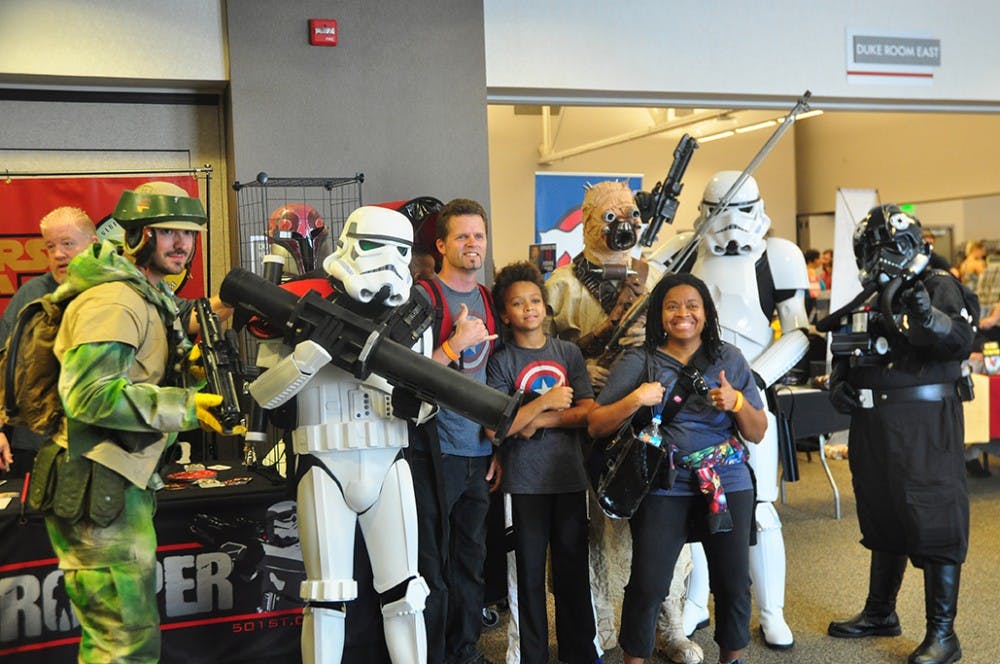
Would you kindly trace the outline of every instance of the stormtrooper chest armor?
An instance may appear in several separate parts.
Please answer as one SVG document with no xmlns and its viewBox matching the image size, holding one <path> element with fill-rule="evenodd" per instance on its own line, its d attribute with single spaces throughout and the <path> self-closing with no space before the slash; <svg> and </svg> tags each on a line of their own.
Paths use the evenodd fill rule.
<svg viewBox="0 0 1000 664">
<path fill-rule="evenodd" d="M 718 312 L 722 338 L 740 348 L 747 361 L 752 361 L 772 342 L 773 334 L 770 322 L 761 309 L 755 263 L 759 257 L 758 252 L 753 252 L 758 255 L 740 256 L 719 256 L 700 254 L 691 272 L 705 282 L 711 293 Z"/>
</svg>

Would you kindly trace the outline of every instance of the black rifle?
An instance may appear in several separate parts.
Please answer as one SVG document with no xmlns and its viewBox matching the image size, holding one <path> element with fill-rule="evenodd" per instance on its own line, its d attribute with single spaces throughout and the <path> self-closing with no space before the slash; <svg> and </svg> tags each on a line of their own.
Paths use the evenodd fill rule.
<svg viewBox="0 0 1000 664">
<path fill-rule="evenodd" d="M 209 392 L 222 396 L 222 403 L 215 411 L 225 432 L 229 432 L 244 420 L 240 402 L 240 392 L 237 388 L 237 379 L 242 383 L 243 370 L 238 351 L 238 345 L 235 333 L 230 329 L 223 335 L 219 318 L 212 310 L 208 298 L 195 299 L 195 310 L 200 331 L 201 360 L 204 368 Z"/>
<path fill-rule="evenodd" d="M 443 406 L 496 432 L 497 439 L 502 441 L 517 411 L 522 395 L 520 391 L 510 396 L 438 363 L 391 339 L 385 326 L 355 312 L 335 301 L 326 300 L 313 290 L 300 297 L 242 268 L 233 268 L 220 285 L 220 297 L 227 303 L 255 313 L 282 333 L 285 343 L 293 347 L 302 340 L 313 340 L 329 353 L 332 364 L 359 379 L 367 378 L 371 373 L 378 374 L 395 387 L 410 390 L 422 401 Z M 413 344 L 430 322 L 432 316 L 415 326 L 409 343 Z M 421 316 L 423 308 L 411 307 L 406 315 L 415 320 Z"/>
<path fill-rule="evenodd" d="M 637 195 L 642 219 L 647 225 L 639 241 L 642 246 L 649 247 L 653 244 L 664 222 L 669 224 L 673 222 L 679 203 L 678 197 L 683 187 L 682 179 L 687 168 L 694 151 L 698 146 L 697 140 L 688 134 L 684 134 L 675 149 L 673 162 L 664 180 L 657 183 L 649 194 L 641 197 Z"/>
<path fill-rule="evenodd" d="M 609 368 L 625 348 L 621 344 L 621 339 L 646 312 L 650 293 L 646 291 L 635 300 L 618 322 L 596 361 L 599 366 Z"/>
</svg>

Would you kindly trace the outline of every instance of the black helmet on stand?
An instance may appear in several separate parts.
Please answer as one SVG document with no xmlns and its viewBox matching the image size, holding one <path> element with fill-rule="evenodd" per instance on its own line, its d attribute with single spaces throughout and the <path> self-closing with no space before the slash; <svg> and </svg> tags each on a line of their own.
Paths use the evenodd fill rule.
<svg viewBox="0 0 1000 664">
<path fill-rule="evenodd" d="M 874 285 L 880 287 L 901 276 L 916 276 L 925 268 L 929 260 L 930 249 L 924 240 L 920 224 L 917 219 L 903 212 L 897 205 L 887 204 L 871 208 L 855 229 L 853 237 L 853 247 L 857 265 L 860 271 L 859 278 L 863 286 Z"/>
</svg>

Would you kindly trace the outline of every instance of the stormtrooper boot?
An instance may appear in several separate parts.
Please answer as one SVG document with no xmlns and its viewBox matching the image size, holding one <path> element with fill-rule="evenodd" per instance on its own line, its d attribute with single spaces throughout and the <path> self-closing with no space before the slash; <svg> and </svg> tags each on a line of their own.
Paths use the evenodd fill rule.
<svg viewBox="0 0 1000 664">
<path fill-rule="evenodd" d="M 780 650 L 790 649 L 794 644 L 794 637 L 784 618 L 783 611 L 785 584 L 785 552 L 780 523 L 775 516 L 776 527 L 761 527 L 758 508 L 758 524 L 757 543 L 749 549 L 750 573 L 753 591 L 759 612 L 761 627 L 766 645 L 770 648 Z"/>
<path fill-rule="evenodd" d="M 322 605 L 310 604 L 304 608 L 301 638 L 301 647 L 302 663 L 307 664 L 320 664 L 324 662 L 340 662 L 344 650 L 346 611 L 333 608 L 329 602 Z"/>
<path fill-rule="evenodd" d="M 708 601 L 710 590 L 707 560 L 702 545 L 698 543 L 690 544 L 692 568 L 687 580 L 686 594 L 683 609 L 683 626 L 684 634 L 689 637 L 697 630 L 708 626 L 710 622 L 708 607 Z"/>
</svg>

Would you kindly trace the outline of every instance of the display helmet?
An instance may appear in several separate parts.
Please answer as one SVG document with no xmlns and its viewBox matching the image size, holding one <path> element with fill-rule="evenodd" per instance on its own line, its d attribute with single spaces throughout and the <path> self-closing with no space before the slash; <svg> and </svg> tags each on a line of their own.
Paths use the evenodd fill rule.
<svg viewBox="0 0 1000 664">
<path fill-rule="evenodd" d="M 634 196 L 626 181 L 603 181 L 587 188 L 581 208 L 584 226 L 584 244 L 596 252 L 603 248 L 616 252 L 629 250 L 636 244 L 638 237 L 638 230 L 641 225 L 641 215 Z"/>
<path fill-rule="evenodd" d="M 317 268 L 328 252 L 328 228 L 320 214 L 312 205 L 296 202 L 289 202 L 271 211 L 268 223 L 268 235 L 269 243 L 283 247 L 294 259 L 300 275 Z"/>
<path fill-rule="evenodd" d="M 859 272 L 859 279 L 863 286 L 883 286 L 897 277 L 918 274 L 928 265 L 930 249 L 923 237 L 922 229 L 918 220 L 902 211 L 897 205 L 886 204 L 872 207 L 866 216 L 856 226 L 853 237 L 853 248 Z"/>
<path fill-rule="evenodd" d="M 299 541 L 296 506 L 295 501 L 287 500 L 275 503 L 269 506 L 266 511 L 264 521 L 264 535 L 268 544 L 281 547 L 291 546 Z"/>
<path fill-rule="evenodd" d="M 207 217 L 203 204 L 178 185 L 167 182 L 154 181 L 140 185 L 133 190 L 123 191 L 112 216 L 123 231 L 123 251 L 138 265 L 147 265 L 155 247 L 153 228 L 206 231 Z"/>
<path fill-rule="evenodd" d="M 752 176 L 748 176 L 734 194 L 726 208 L 713 218 L 703 232 L 703 243 L 713 255 L 748 255 L 763 246 L 765 236 L 772 223 L 766 214 L 757 183 Z M 720 171 L 713 176 L 706 186 L 699 209 L 701 214 L 695 224 L 696 229 L 700 230 L 741 175 L 742 171 Z"/>
<path fill-rule="evenodd" d="M 380 301 L 392 307 L 408 301 L 412 279 L 409 267 L 413 241 L 413 228 L 409 219 L 397 211 L 375 206 L 363 206 L 352 212 L 347 218 L 335 250 L 322 263 L 326 272 L 341 282 L 350 297 L 361 302 Z"/>
</svg>

